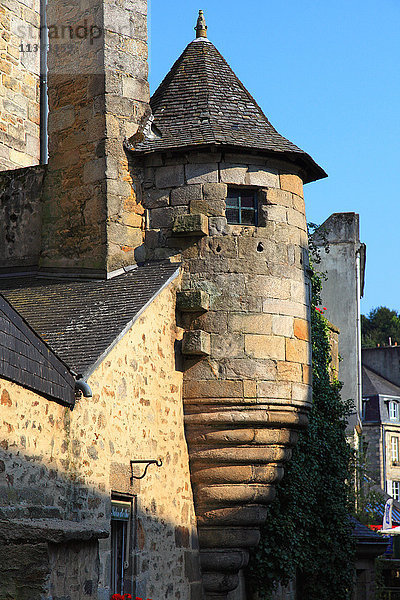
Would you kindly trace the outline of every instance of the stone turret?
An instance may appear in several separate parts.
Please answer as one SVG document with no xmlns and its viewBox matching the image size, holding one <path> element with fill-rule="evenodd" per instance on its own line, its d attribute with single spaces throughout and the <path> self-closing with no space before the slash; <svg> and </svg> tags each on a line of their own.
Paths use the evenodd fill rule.
<svg viewBox="0 0 400 600">
<path fill-rule="evenodd" d="M 186 331 L 183 341 L 185 423 L 200 541 L 205 599 L 227 598 L 227 593 L 237 587 L 239 571 L 248 563 L 248 550 L 257 545 L 267 508 L 300 431 L 306 425 L 311 399 L 311 356 L 309 330 L 310 292 L 308 274 L 308 245 L 302 184 L 326 176 L 322 169 L 304 152 L 278 134 L 212 43 L 205 36 L 205 23 L 200 15 L 196 40 L 188 46 L 151 99 L 153 115 L 148 137 L 129 141 L 135 164 L 144 164 L 143 203 L 146 210 L 146 248 L 148 260 L 169 257 L 182 263 L 184 272 L 182 292 L 178 296 L 179 321 Z"/>
</svg>

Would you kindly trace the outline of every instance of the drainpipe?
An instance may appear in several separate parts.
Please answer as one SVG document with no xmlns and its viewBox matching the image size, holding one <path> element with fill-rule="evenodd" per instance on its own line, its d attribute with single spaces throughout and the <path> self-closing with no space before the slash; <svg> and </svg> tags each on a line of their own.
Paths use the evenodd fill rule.
<svg viewBox="0 0 400 600">
<path fill-rule="evenodd" d="M 90 398 L 93 396 L 92 391 L 88 383 L 82 379 L 77 379 L 75 382 L 75 389 L 80 392 L 82 393 L 85 398 Z"/>
<path fill-rule="evenodd" d="M 48 98 L 47 91 L 48 87 L 47 82 L 47 76 L 48 68 L 47 64 L 48 42 L 47 16 L 46 14 L 47 0 L 40 0 L 40 164 L 47 164 L 48 160 Z"/>
<path fill-rule="evenodd" d="M 385 432 L 385 428 L 383 424 L 381 425 L 382 445 L 382 453 L 383 461 L 382 459 L 383 465 L 383 488 L 385 492 L 387 492 L 386 483 L 387 478 L 386 477 L 386 453 Z"/>
<path fill-rule="evenodd" d="M 361 340 L 361 310 L 360 306 L 361 294 L 361 256 L 360 258 L 361 247 L 356 252 L 356 282 L 357 304 L 357 349 L 358 371 L 358 387 L 357 410 L 358 424 L 362 423 L 360 418 L 362 407 L 362 363 Z"/>
</svg>

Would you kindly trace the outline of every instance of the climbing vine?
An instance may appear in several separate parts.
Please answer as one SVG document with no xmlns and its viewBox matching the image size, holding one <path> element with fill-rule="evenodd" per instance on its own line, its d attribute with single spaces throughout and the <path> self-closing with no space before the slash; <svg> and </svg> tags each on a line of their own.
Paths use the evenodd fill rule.
<svg viewBox="0 0 400 600">
<path fill-rule="evenodd" d="M 341 384 L 336 380 L 332 380 L 328 322 L 318 308 L 321 303 L 321 278 L 312 270 L 312 308 L 313 400 L 308 429 L 301 434 L 291 460 L 286 467 L 284 478 L 278 487 L 276 497 L 270 507 L 267 521 L 262 531 L 260 544 L 252 555 L 248 571 L 248 580 L 252 596 L 261 600 L 269 600 L 277 582 L 285 585 L 295 579 L 299 596 L 305 600 L 350 600 L 352 588 L 354 545 L 349 518 L 350 511 L 352 451 L 346 441 L 345 431 L 347 418 L 351 410 L 351 403 L 342 401 L 340 395 Z"/>
</svg>

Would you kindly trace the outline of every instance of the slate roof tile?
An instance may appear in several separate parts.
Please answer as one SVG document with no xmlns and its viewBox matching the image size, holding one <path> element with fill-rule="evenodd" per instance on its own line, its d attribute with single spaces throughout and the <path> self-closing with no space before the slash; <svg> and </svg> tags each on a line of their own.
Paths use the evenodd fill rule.
<svg viewBox="0 0 400 600">
<path fill-rule="evenodd" d="M 300 164 L 307 173 L 306 181 L 312 181 L 327 176 L 322 168 L 317 165 L 310 156 L 277 132 L 254 99 L 237 77 L 223 57 L 210 41 L 202 38 L 189 44 L 152 97 L 151 104 L 155 124 L 163 136 L 155 140 L 146 139 L 136 146 L 136 152 L 149 152 L 183 148 L 194 145 L 226 145 L 276 154 L 283 154 L 289 159 Z"/>
<path fill-rule="evenodd" d="M 394 384 L 365 366 L 363 364 L 362 371 L 362 389 L 363 397 L 378 395 L 400 396 L 400 388 Z"/>
<path fill-rule="evenodd" d="M 0 293 L 26 321 L 29 325 L 76 374 L 87 377 L 124 330 L 163 287 L 179 271 L 179 266 L 168 262 L 161 262 L 146 265 L 109 280 L 53 279 L 38 277 L 13 277 L 0 279 Z"/>
</svg>

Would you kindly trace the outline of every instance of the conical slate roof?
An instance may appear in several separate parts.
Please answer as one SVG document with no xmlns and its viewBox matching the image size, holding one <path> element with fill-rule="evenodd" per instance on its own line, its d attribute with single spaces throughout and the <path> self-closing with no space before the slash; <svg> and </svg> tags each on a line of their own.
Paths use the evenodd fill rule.
<svg viewBox="0 0 400 600">
<path fill-rule="evenodd" d="M 304 169 L 306 182 L 326 177 L 326 173 L 313 160 L 310 156 L 278 133 L 270 123 L 259 106 L 212 43 L 204 38 L 199 38 L 189 44 L 152 97 L 151 106 L 154 117 L 154 124 L 162 135 L 155 137 L 147 138 L 136 146 L 135 150 L 144 153 L 210 145 L 221 145 L 232 148 L 257 150 L 264 154 L 273 154 L 296 163 Z"/>
</svg>

